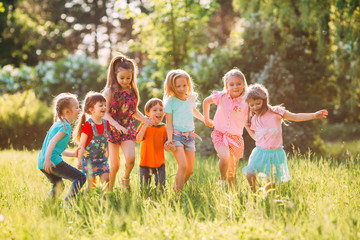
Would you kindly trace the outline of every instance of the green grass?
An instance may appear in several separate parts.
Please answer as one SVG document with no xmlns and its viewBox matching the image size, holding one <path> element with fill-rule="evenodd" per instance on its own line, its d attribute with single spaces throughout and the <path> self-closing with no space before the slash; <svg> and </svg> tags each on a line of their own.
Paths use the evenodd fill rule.
<svg viewBox="0 0 360 240">
<path fill-rule="evenodd" d="M 326 149 L 326 155 L 327 155 L 334 158 L 342 160 L 348 158 L 352 156 L 360 156 L 360 140 L 354 140 L 352 141 L 343 141 L 333 142 L 335 143 L 329 142 L 325 143 Z"/>
<path fill-rule="evenodd" d="M 289 158 L 288 162 L 292 178 L 290 182 L 282 184 L 264 200 L 260 194 L 251 194 L 245 177 L 241 172 L 241 168 L 247 164 L 244 160 L 239 163 L 237 189 L 230 191 L 218 189 L 216 183 L 218 178 L 217 159 L 197 157 L 193 175 L 186 187 L 182 198 L 176 197 L 171 189 L 176 171 L 176 162 L 169 154 L 167 160 L 167 188 L 161 196 L 152 191 L 149 195 L 139 190 L 138 167 L 134 168 L 131 180 L 132 188 L 131 193 L 123 192 L 120 186 L 120 177 L 124 170 L 122 164 L 114 193 L 102 196 L 99 190 L 80 196 L 71 209 L 60 209 L 61 199 L 51 204 L 44 201 L 50 189 L 50 184 L 44 176 L 37 168 L 37 152 L 8 150 L 0 152 L 0 239 L 360 239 L 360 159 L 349 156 L 342 162 L 319 158 L 312 155 L 296 155 Z M 65 159 L 74 165 L 76 160 Z M 66 180 L 66 190 L 71 182 Z"/>
</svg>

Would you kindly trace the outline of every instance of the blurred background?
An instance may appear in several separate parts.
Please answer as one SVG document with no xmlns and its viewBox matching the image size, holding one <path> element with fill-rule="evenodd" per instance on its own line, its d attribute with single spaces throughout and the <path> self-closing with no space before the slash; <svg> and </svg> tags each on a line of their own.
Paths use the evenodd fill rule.
<svg viewBox="0 0 360 240">
<path fill-rule="evenodd" d="M 283 128 L 284 148 L 303 152 L 309 149 L 318 154 L 344 159 L 351 152 L 360 153 L 360 2 L 356 0 L 304 0 L 300 1 L 286 0 L 253 1 L 239 0 L 153 0 L 7 0 L 0 3 L 0 148 L 39 149 L 46 133 L 52 122 L 51 102 L 54 96 L 62 92 L 70 92 L 78 94 L 80 102 L 89 90 L 102 91 L 106 82 L 106 69 L 111 58 L 120 53 L 135 59 L 139 69 L 138 83 L 141 99 L 139 109 L 143 112 L 144 103 L 151 97 L 162 98 L 164 78 L 170 69 L 181 68 L 189 72 L 195 84 L 195 89 L 199 94 L 199 111 L 203 99 L 211 94 L 212 90 L 223 90 L 222 76 L 235 66 L 245 74 L 248 83 L 262 83 L 269 89 L 271 105 L 283 104 L 291 112 L 311 112 L 325 108 L 329 110 L 329 119 L 298 123 L 291 123 Z M 197 151 L 207 157 L 215 153 L 210 136 L 211 130 L 197 120 L 197 133 L 203 137 L 204 142 L 197 142 Z M 247 157 L 255 144 L 245 132 L 245 148 Z M 211 117 L 216 111 L 213 105 Z"/>
</svg>

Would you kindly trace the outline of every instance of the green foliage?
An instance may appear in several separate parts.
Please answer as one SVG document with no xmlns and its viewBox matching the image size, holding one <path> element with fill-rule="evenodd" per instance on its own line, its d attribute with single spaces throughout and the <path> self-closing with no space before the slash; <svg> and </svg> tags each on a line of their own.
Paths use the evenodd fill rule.
<svg viewBox="0 0 360 240">
<path fill-rule="evenodd" d="M 36 83 L 34 79 L 34 69 L 30 67 L 22 64 L 20 68 L 14 68 L 14 67 L 10 65 L 5 65 L 0 71 L 0 95 L 7 93 L 12 94 L 19 92 L 22 92 L 26 90 L 33 89 Z"/>
<path fill-rule="evenodd" d="M 53 97 L 62 92 L 70 92 L 76 94 L 82 99 L 88 91 L 101 91 L 104 87 L 106 83 L 106 69 L 95 60 L 84 55 L 76 56 L 78 55 L 70 55 L 70 54 L 56 62 L 47 61 L 45 62 L 40 62 L 35 68 L 35 77 L 38 82 L 36 89 L 37 96 L 42 100 L 46 100 L 49 104 Z"/>
<path fill-rule="evenodd" d="M 158 67 L 162 72 L 174 68 L 181 68 L 187 61 L 190 53 L 195 51 L 200 52 L 205 50 L 208 37 L 205 27 L 209 20 L 210 15 L 214 10 L 214 4 L 202 4 L 197 1 L 187 1 L 183 0 L 177 1 L 172 0 L 167 2 L 159 0 L 156 0 L 151 3 L 150 13 L 142 13 L 136 16 L 134 26 L 134 34 L 138 36 L 138 40 L 132 44 L 132 49 L 146 53 L 149 59 L 153 59 L 157 61 Z"/>
<path fill-rule="evenodd" d="M 42 102 L 37 99 L 32 91 L 26 91 L 22 93 L 17 93 L 12 95 L 6 94 L 0 97 L 0 120 L 1 124 L 0 133 L 0 148 L 3 149 L 12 147 L 16 149 L 23 149 L 24 147 L 29 149 L 40 148 L 41 146 L 47 131 L 50 127 L 52 122 L 52 114 L 51 109 L 47 106 L 45 102 Z"/>
<path fill-rule="evenodd" d="M 61 199 L 53 202 L 44 202 L 51 187 L 47 179 L 37 168 L 36 161 L 39 151 L 11 151 L 0 152 L 0 178 L 5 180 L 0 182 L 0 215 L 0 239 L 160 239 L 299 239 L 299 237 L 306 239 L 358 239 L 360 231 L 359 207 L 360 203 L 360 170 L 359 157 L 350 156 L 346 161 L 337 162 L 327 158 L 316 158 L 313 154 L 291 156 L 288 161 L 292 179 L 289 183 L 277 184 L 276 190 L 269 193 L 264 200 L 260 191 L 255 194 L 251 193 L 245 176 L 240 172 L 247 162 L 241 161 L 239 165 L 237 188 L 232 190 L 223 190 L 218 187 L 218 171 L 217 162 L 210 158 L 196 157 L 194 172 L 185 188 L 183 194 L 177 197 L 172 191 L 176 170 L 176 160 L 167 154 L 167 187 L 163 194 L 153 191 L 149 193 L 139 191 L 138 167 L 134 168 L 131 179 L 132 188 L 130 194 L 119 188 L 121 182 L 119 173 L 113 193 L 102 195 L 100 190 L 81 194 L 71 209 L 60 209 Z M 76 165 L 76 160 L 66 159 L 71 165 Z M 66 191 L 72 182 L 65 180 Z M 122 160 L 120 170 L 125 168 Z M 66 192 L 60 197 L 65 197 Z"/>
<path fill-rule="evenodd" d="M 360 125 L 358 124 L 353 124 L 337 123 L 339 124 L 334 124 L 328 125 L 321 127 L 321 128 L 319 132 L 322 139 L 323 139 L 327 142 L 334 142 L 351 141 L 359 139 L 360 133 Z"/>
<path fill-rule="evenodd" d="M 55 8 L 49 8 L 52 4 L 45 0 L 35 0 L 25 1 L 21 0 L 16 4 L 16 8 L 12 7 L 7 16 L 6 23 L 6 27 L 1 35 L 0 47 L 2 50 L 0 54 L 0 66 L 11 64 L 17 67 L 25 63 L 26 65 L 33 66 L 43 59 L 56 59 L 74 50 L 74 47 L 77 47 L 76 40 L 67 30 L 67 25 L 62 20 L 53 20 L 57 15 L 58 19 L 62 13 L 59 11 L 59 7 Z"/>
</svg>

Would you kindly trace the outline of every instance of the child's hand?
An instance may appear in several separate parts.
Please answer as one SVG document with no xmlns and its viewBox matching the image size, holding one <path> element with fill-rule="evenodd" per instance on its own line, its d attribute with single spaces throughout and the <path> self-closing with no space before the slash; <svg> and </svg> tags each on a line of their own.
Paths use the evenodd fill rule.
<svg viewBox="0 0 360 240">
<path fill-rule="evenodd" d="M 316 119 L 321 118 L 327 118 L 328 115 L 328 111 L 325 109 L 315 112 L 315 117 Z"/>
<path fill-rule="evenodd" d="M 78 160 L 77 167 L 80 171 L 82 167 L 82 160 Z"/>
<path fill-rule="evenodd" d="M 150 126 L 154 125 L 154 121 L 149 117 L 148 116 L 145 120 L 145 125 Z"/>
<path fill-rule="evenodd" d="M 122 134 L 127 134 L 128 132 L 128 130 L 122 126 L 120 125 L 119 125 L 115 128 Z"/>
<path fill-rule="evenodd" d="M 44 171 L 49 174 L 53 173 L 52 172 L 52 167 L 51 169 L 52 165 L 55 169 L 56 168 L 55 164 L 50 160 L 51 161 L 47 161 L 45 160 L 43 167 Z"/>
<path fill-rule="evenodd" d="M 78 147 L 74 152 L 74 156 L 72 156 L 77 158 L 79 154 L 79 149 L 80 151 L 81 147 Z"/>
<path fill-rule="evenodd" d="M 214 124 L 213 126 L 213 121 L 211 120 L 205 120 L 205 125 L 211 128 L 213 128 Z"/>
<path fill-rule="evenodd" d="M 164 145 L 164 147 L 165 151 L 169 151 L 174 152 L 176 151 L 176 147 L 172 141 L 170 142 L 171 141 L 167 141 Z"/>
</svg>

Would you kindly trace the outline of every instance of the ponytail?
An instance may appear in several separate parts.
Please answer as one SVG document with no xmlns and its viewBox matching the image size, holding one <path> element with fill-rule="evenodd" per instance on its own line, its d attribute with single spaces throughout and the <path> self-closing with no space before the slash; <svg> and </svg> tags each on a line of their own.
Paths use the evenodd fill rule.
<svg viewBox="0 0 360 240">
<path fill-rule="evenodd" d="M 86 121 L 86 116 L 84 111 L 83 111 L 81 116 L 77 123 L 75 128 L 74 131 L 73 138 L 73 142 L 78 143 L 79 143 L 81 135 L 81 132 L 82 128 Z"/>
</svg>

